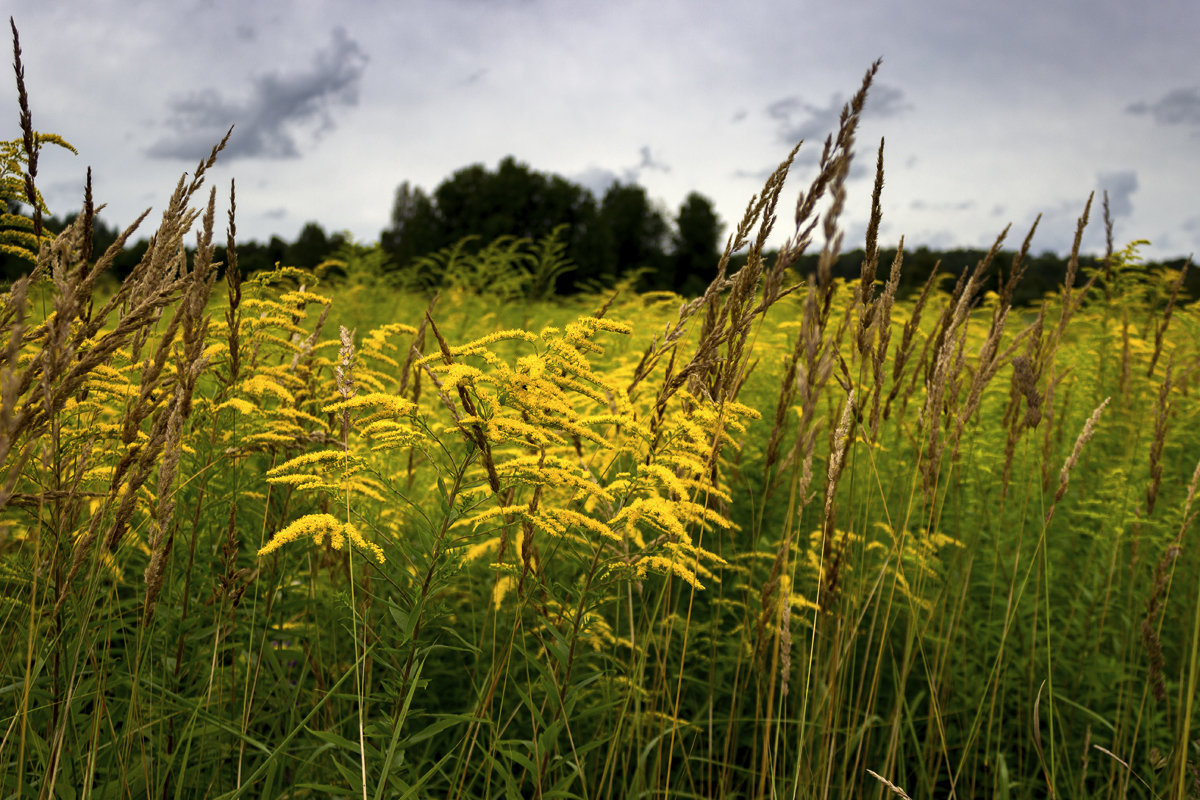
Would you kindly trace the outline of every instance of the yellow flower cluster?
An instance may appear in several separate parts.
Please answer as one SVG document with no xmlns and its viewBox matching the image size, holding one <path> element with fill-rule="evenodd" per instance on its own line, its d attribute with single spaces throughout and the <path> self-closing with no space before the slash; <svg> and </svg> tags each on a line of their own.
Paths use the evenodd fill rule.
<svg viewBox="0 0 1200 800">
<path fill-rule="evenodd" d="M 348 543 L 369 555 L 375 561 L 382 564 L 385 560 L 383 551 L 376 543 L 366 541 L 353 523 L 343 522 L 329 514 L 319 513 L 306 515 L 294 521 L 281 530 L 264 546 L 258 552 L 258 556 L 263 557 L 277 550 L 284 545 L 306 537 L 311 537 L 315 544 L 320 545 L 326 542 L 335 550 L 341 550 Z"/>
</svg>

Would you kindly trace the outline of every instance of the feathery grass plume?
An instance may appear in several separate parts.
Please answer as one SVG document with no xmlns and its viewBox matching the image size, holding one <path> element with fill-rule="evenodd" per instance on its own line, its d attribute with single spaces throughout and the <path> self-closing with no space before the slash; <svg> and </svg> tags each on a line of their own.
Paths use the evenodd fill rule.
<svg viewBox="0 0 1200 800">
<path fill-rule="evenodd" d="M 201 372 L 209 360 L 204 353 L 210 318 L 204 313 L 217 276 L 212 260 L 213 252 L 212 236 L 214 224 L 215 192 L 213 188 L 197 243 L 197 250 L 189 276 L 189 284 L 178 302 L 181 310 L 182 347 L 176 346 L 176 381 L 168 409 L 164 442 L 156 489 L 158 504 L 147 543 L 151 553 L 150 562 L 144 573 L 145 589 L 143 624 L 149 624 L 165 578 L 166 564 L 174 545 L 174 513 L 173 484 L 178 470 L 184 437 L 183 424 L 191 416 L 193 395 Z"/>
<path fill-rule="evenodd" d="M 1064 463 L 1059 473 L 1058 487 L 1055 492 L 1053 499 L 1045 514 L 1044 525 L 1048 527 L 1059 502 L 1066 494 L 1070 474 L 1076 465 L 1084 447 L 1090 441 L 1094 434 L 1102 413 L 1107 406 L 1111 398 L 1107 398 L 1094 410 L 1086 422 L 1075 443 L 1073 450 Z"/>
<path fill-rule="evenodd" d="M 84 304 L 66 276 L 64 255 L 58 244 L 49 251 L 56 258 L 50 271 L 59 290 L 54 317 L 43 328 L 48 349 L 43 351 L 42 393 L 46 420 L 54 418 L 64 402 L 111 353 L 128 346 L 132 352 L 129 360 L 134 363 L 149 334 L 149 326 L 160 318 L 164 309 L 185 293 L 190 280 L 197 300 L 177 305 L 159 339 L 154 355 L 141 365 L 137 398 L 126 405 L 120 424 L 122 441 L 128 448 L 113 471 L 106 513 L 95 515 L 86 534 L 76 542 L 69 569 L 59 589 L 55 607 L 60 609 L 67 596 L 67 587 L 85 563 L 98 537 L 108 553 L 114 551 L 122 540 L 135 509 L 139 490 L 145 484 L 168 442 L 172 414 L 168 398 L 174 395 L 165 385 L 164 366 L 184 318 L 197 321 L 198 308 L 203 308 L 213 281 L 207 272 L 211 254 L 212 205 L 210 201 L 201 274 L 187 275 L 182 239 L 200 214 L 188 205 L 228 139 L 228 134 L 199 165 L 189 185 L 180 180 L 147 253 L 92 323 L 98 329 L 120 302 L 125 307 L 117 327 L 84 352 L 63 349 L 71 319 L 77 318 Z M 181 373 L 187 385 L 193 388 L 203 363 L 198 360 Z M 193 332 L 190 349 L 194 352 L 203 341 L 203 333 Z M 143 445 L 133 446 L 147 421 L 150 427 Z M 71 364 L 63 353 L 81 353 Z M 101 537 L 101 520 L 109 520 Z M 107 252 L 101 262 L 112 263 Z M 93 284 L 85 280 L 82 285 L 90 288 Z"/>
<path fill-rule="evenodd" d="M 1094 193 L 1089 195 L 1082 214 L 1078 219 L 1060 299 L 1061 308 L 1058 323 L 1044 344 L 1040 360 L 1045 364 L 1052 363 L 1067 326 L 1074 315 L 1083 304 L 1100 273 L 1093 273 L 1082 287 L 1076 293 L 1074 285 L 1079 266 L 1079 250 L 1084 230 L 1088 222 Z"/>
<path fill-rule="evenodd" d="M 923 312 L 938 278 L 940 261 L 934 266 L 922 287 L 911 309 L 903 330 L 900 343 L 894 354 L 891 382 L 892 386 L 885 401 L 881 416 L 883 421 L 889 420 L 892 404 L 898 396 L 904 384 L 903 379 L 904 371 L 916 346 L 915 336 L 919 330 Z M 905 408 L 912 392 L 911 388 L 903 401 Z M 920 373 L 919 367 L 913 374 L 914 382 Z M 931 340 L 926 338 L 926 348 Z"/>
<path fill-rule="evenodd" d="M 877 309 L 874 303 L 875 281 L 878 268 L 878 232 L 882 217 L 881 197 L 884 178 L 884 139 L 881 138 L 878 151 L 871 210 L 867 228 L 864 255 L 860 270 L 860 281 L 855 293 L 861 309 L 855 339 L 859 355 L 866 357 L 868 345 L 868 332 L 872 329 Z"/>
<path fill-rule="evenodd" d="M 1005 411 L 1006 435 L 1001 482 L 1001 499 L 1007 496 L 1018 438 L 1025 430 L 1036 428 L 1041 421 L 1042 413 L 1041 407 L 1043 399 L 1039 391 L 1031 360 L 1030 347 L 1035 346 L 1039 337 L 1035 335 L 1029 337 L 1026 354 L 1012 358 L 1011 362 L 1013 370 L 1009 404 Z M 1021 398 L 1026 403 L 1025 415 L 1019 416 L 1017 412 Z M 1036 324 L 1042 320 L 1040 315 Z"/>
<path fill-rule="evenodd" d="M 879 429 L 883 414 L 883 392 L 885 376 L 885 364 L 891 341 L 892 331 L 892 314 L 900 281 L 900 275 L 904 252 L 904 238 L 901 236 L 884 291 L 877 303 L 878 309 L 874 323 L 878 329 L 877 341 L 874 348 L 871 361 L 873 384 L 871 392 L 872 404 L 869 426 L 869 434 L 871 443 L 877 441 Z"/>
<path fill-rule="evenodd" d="M 43 241 L 43 216 L 45 204 L 36 186 L 39 153 L 42 142 L 52 142 L 76 153 L 75 149 L 57 136 L 44 136 L 34 131 L 26 86 L 18 31 L 14 20 L 10 15 L 10 24 L 13 40 L 13 63 L 16 79 L 21 128 L 24 170 L 11 168 L 18 157 L 8 152 L 4 153 L 4 177 L 23 175 L 24 201 L 32 208 L 32 250 L 24 242 L 14 246 L 14 254 L 22 257 L 33 256 L 32 261 L 38 258 L 38 249 Z M 12 220 L 5 218 L 6 227 Z"/>
<path fill-rule="evenodd" d="M 225 313 L 225 321 L 227 333 L 227 348 L 228 358 L 225 385 L 231 387 L 237 383 L 240 375 L 241 361 L 242 276 L 238 261 L 236 242 L 236 181 L 231 179 L 230 186 L 230 203 L 227 228 L 225 276 L 227 287 L 227 307 Z"/>
<path fill-rule="evenodd" d="M 902 799 L 900 800 L 911 800 L 908 794 L 900 787 L 870 769 L 865 771 L 878 781 L 893 794 Z"/>
<path fill-rule="evenodd" d="M 843 549 L 836 546 L 836 517 L 837 513 L 836 492 L 844 469 L 846 453 L 851 444 L 852 432 L 858 412 L 853 388 L 847 396 L 837 428 L 832 435 L 821 530 L 821 562 L 824 578 L 820 594 L 820 604 L 823 609 L 830 609 L 837 596 L 838 576 Z"/>
<path fill-rule="evenodd" d="M 967 396 L 957 415 L 952 440 L 951 462 L 956 460 L 966 424 L 979 410 L 984 389 L 1004 363 L 1009 363 L 1013 353 L 1021 344 L 1022 340 L 1041 329 L 1040 317 L 1022 331 L 1001 352 L 1000 345 L 1011 310 L 1011 300 L 1015 287 L 1015 279 L 1019 279 L 1023 271 L 1021 267 L 1022 259 L 1027 253 L 1036 224 L 1036 220 L 1021 249 L 1014 258 L 1009 280 L 1005 282 L 997 305 L 993 310 L 991 323 L 979 351 Z M 992 253 L 985 260 L 984 270 Z"/>
<path fill-rule="evenodd" d="M 964 355 L 968 334 L 969 314 L 983 285 L 983 279 L 1008 232 L 1007 226 L 998 236 L 984 258 L 978 263 L 967 280 L 965 272 L 961 274 L 938 323 L 926 369 L 926 398 L 917 422 L 925 431 L 925 446 L 921 461 L 924 494 L 928 501 L 932 501 L 940 475 L 942 458 L 946 442 L 942 436 L 942 415 L 949 415 L 956 399 L 965 362 Z M 982 373 L 987 380 L 998 370 L 998 362 L 993 361 Z M 952 451 L 961 435 L 960 427 L 951 437 Z M 1002 329 L 994 324 L 993 329 L 997 338 Z M 997 339 L 988 341 L 995 347 Z"/>
</svg>

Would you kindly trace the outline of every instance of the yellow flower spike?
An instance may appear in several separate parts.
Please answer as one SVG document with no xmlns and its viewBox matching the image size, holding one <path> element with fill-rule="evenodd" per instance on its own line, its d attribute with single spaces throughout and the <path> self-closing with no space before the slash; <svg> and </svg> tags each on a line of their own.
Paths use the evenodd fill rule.
<svg viewBox="0 0 1200 800">
<path fill-rule="evenodd" d="M 472 383 L 477 379 L 485 377 L 484 373 L 476 367 L 461 363 L 455 363 L 448 365 L 440 365 L 434 370 L 444 374 L 442 391 L 450 392 L 456 389 L 459 385 Z"/>
<path fill-rule="evenodd" d="M 331 547 L 340 550 L 347 540 L 353 545 L 366 553 L 379 563 L 384 563 L 384 554 L 379 546 L 364 539 L 352 523 L 344 523 L 332 515 L 317 513 L 303 516 L 294 521 L 276 534 L 257 554 L 261 558 L 298 539 L 310 536 L 317 545 L 321 544 L 328 538 Z"/>
<path fill-rule="evenodd" d="M 512 576 L 504 575 L 497 579 L 492 592 L 492 605 L 494 610 L 499 611 L 505 597 L 512 589 L 516 582 Z"/>
<path fill-rule="evenodd" d="M 241 391 L 247 394 L 260 397 L 266 394 L 271 394 L 289 403 L 294 403 L 295 399 L 293 394 L 269 376 L 258 374 L 242 382 L 240 386 Z"/>
<path fill-rule="evenodd" d="M 498 550 L 500 542 L 500 537 L 491 537 L 466 549 L 463 553 L 463 559 L 468 562 L 475 562 L 493 551 Z"/>
<path fill-rule="evenodd" d="M 510 515 L 522 515 L 528 513 L 529 509 L 529 504 L 521 504 L 519 505 L 505 506 L 493 508 L 475 516 L 464 520 L 464 524 L 469 524 L 476 529 L 484 522 L 500 517 Z"/>
<path fill-rule="evenodd" d="M 360 468 L 359 460 L 350 453 L 340 450 L 325 450 L 301 454 L 280 465 L 270 469 L 267 473 L 268 479 L 307 467 L 332 463 L 336 469 L 343 470 Z"/>
<path fill-rule="evenodd" d="M 260 412 L 259 407 L 241 398 L 231 398 L 216 407 L 215 411 L 219 411 L 230 408 L 240 414 L 249 416 L 254 415 Z"/>
<path fill-rule="evenodd" d="M 378 392 L 373 392 L 359 395 L 321 407 L 324 413 L 335 413 L 350 409 L 376 409 L 379 415 L 402 416 L 406 415 L 415 409 L 416 405 L 410 401 L 396 395 Z M 362 377 L 356 374 L 356 380 Z"/>
<path fill-rule="evenodd" d="M 540 378 L 545 374 L 546 368 L 546 363 L 540 354 L 532 354 L 520 357 L 517 361 L 518 369 L 530 378 Z"/>
<path fill-rule="evenodd" d="M 695 573 L 677 561 L 660 556 L 645 556 L 635 563 L 639 577 L 649 570 L 661 575 L 674 575 L 680 578 L 697 590 L 704 590 Z"/>
</svg>

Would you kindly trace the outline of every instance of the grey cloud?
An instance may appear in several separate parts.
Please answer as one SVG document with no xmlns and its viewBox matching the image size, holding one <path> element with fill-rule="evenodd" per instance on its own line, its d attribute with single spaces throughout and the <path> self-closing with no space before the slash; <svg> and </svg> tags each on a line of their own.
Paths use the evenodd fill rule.
<svg viewBox="0 0 1200 800">
<path fill-rule="evenodd" d="M 785 97 L 769 105 L 766 110 L 767 116 L 777 122 L 777 134 L 781 142 L 789 145 L 801 140 L 814 144 L 821 142 L 829 135 L 836 132 L 841 112 L 848 99 L 836 93 L 830 99 L 827 105 L 814 105 L 797 96 Z M 911 109 L 901 89 L 884 84 L 878 84 L 869 93 L 863 111 L 863 117 L 873 116 L 883 118 L 895 117 Z M 820 146 L 813 148 L 803 148 L 797 159 L 814 162 L 819 158 Z"/>
<path fill-rule="evenodd" d="M 152 157 L 194 159 L 204 156 L 232 124 L 236 127 L 224 154 L 225 161 L 240 158 L 297 158 L 300 154 L 295 127 L 309 127 L 314 138 L 334 128 L 333 106 L 357 106 L 360 81 L 368 58 L 359 45 L 341 27 L 333 30 L 331 46 L 316 53 L 309 68 L 286 73 L 271 73 L 252 78 L 250 96 L 242 100 L 229 99 L 215 89 L 207 89 L 173 100 L 166 125 L 174 131 L 150 147 L 148 152 Z"/>
<path fill-rule="evenodd" d="M 879 84 L 874 86 L 868 95 L 864 110 L 864 116 L 874 116 L 886 119 L 898 116 L 914 108 L 904 98 L 902 89 L 885 84 Z"/>
<path fill-rule="evenodd" d="M 649 146 L 642 146 L 639 151 L 640 160 L 637 165 L 626 167 L 619 172 L 603 167 L 592 167 L 569 176 L 572 181 L 583 186 L 593 193 L 597 198 L 601 198 L 612 185 L 618 183 L 633 184 L 638 183 L 640 175 L 647 170 L 671 172 L 670 166 L 656 159 L 653 155 Z"/>
<path fill-rule="evenodd" d="M 1112 217 L 1127 217 L 1132 215 L 1133 211 L 1132 195 L 1137 191 L 1139 184 L 1136 171 L 1129 170 L 1104 172 L 1097 175 L 1098 193 L 1108 192 L 1109 209 Z"/>
<path fill-rule="evenodd" d="M 774 172 L 777 167 L 772 167 L 755 170 L 751 169 L 737 169 L 732 174 L 735 178 L 752 180 L 759 184 L 763 184 Z"/>
<path fill-rule="evenodd" d="M 1033 212 L 1040 211 L 1041 215 L 1034 241 L 1034 250 L 1038 252 L 1050 251 L 1062 255 L 1069 253 L 1072 247 L 1078 222 L 1086 203 L 1078 200 L 1065 200 L 1049 208 L 1031 209 L 1024 222 L 1017 220 L 1009 220 L 1013 223 L 1008 242 L 1010 246 L 1023 239 L 1033 221 Z M 1081 251 L 1093 252 L 1103 247 L 1104 239 L 1103 223 L 1099 214 L 1097 201 L 1094 200 L 1091 213 L 1081 243 Z M 1110 205 L 1113 200 L 1110 192 Z"/>
<path fill-rule="evenodd" d="M 602 197 L 609 187 L 620 181 L 620 176 L 611 170 L 599 167 L 591 167 L 583 171 L 570 176 L 571 180 L 589 190 L 598 198 Z"/>
<path fill-rule="evenodd" d="M 939 202 L 931 203 L 921 199 L 915 199 L 910 204 L 910 208 L 914 210 L 941 212 L 951 212 L 972 210 L 975 206 L 975 202 L 971 200 L 960 201 L 956 202 Z"/>
<path fill-rule="evenodd" d="M 476 70 L 469 75 L 462 81 L 462 85 L 467 86 L 473 85 L 479 82 L 487 75 L 488 71 L 486 68 L 481 68 Z"/>
<path fill-rule="evenodd" d="M 1128 105 L 1125 110 L 1131 114 L 1151 116 L 1155 122 L 1161 125 L 1182 125 L 1200 128 L 1200 91 L 1196 88 L 1179 88 L 1170 91 L 1152 104 L 1142 101 Z"/>
<path fill-rule="evenodd" d="M 661 161 L 655 159 L 652 155 L 649 146 L 642 146 L 640 150 L 641 161 L 635 169 L 638 174 L 645 170 L 655 170 L 669 173 L 671 170 L 670 166 Z"/>
<path fill-rule="evenodd" d="M 808 142 L 821 140 L 836 128 L 839 112 L 844 103 L 835 95 L 828 106 L 818 106 L 807 103 L 798 97 L 788 97 L 776 101 L 767 107 L 766 114 L 777 123 L 777 136 L 782 143 L 791 144 L 801 140 Z"/>
</svg>

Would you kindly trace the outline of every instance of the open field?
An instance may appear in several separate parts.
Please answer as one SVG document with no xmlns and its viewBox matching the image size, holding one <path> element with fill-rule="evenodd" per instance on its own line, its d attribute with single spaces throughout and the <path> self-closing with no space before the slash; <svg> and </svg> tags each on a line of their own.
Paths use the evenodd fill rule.
<svg viewBox="0 0 1200 800">
<path fill-rule="evenodd" d="M 119 287 L 102 282 L 111 255 L 85 246 L 90 209 L 53 242 L 39 242 L 36 269 L 0 298 L 0 787 L 3 797 L 1046 797 L 1200 797 L 1200 728 L 1194 703 L 1200 660 L 1200 557 L 1193 545 L 1200 469 L 1200 307 L 1179 300 L 1180 274 L 1140 271 L 1135 243 L 1032 307 L 1011 306 L 1030 238 L 1014 259 L 985 258 L 973 272 L 938 278 L 908 298 L 895 292 L 902 261 L 876 263 L 882 157 L 860 279 L 830 279 L 855 125 L 870 73 L 794 209 L 795 235 L 775 259 L 763 257 L 790 157 L 751 204 L 728 248 L 748 258 L 694 299 L 629 290 L 539 302 L 497 301 L 487 282 L 460 279 L 434 296 L 399 293 L 382 274 L 352 268 L 340 283 L 290 267 L 251 275 L 213 261 L 217 196 L 200 194 L 207 164 L 180 181 L 144 260 Z M 824 253 L 817 273 L 799 276 L 788 266 L 807 248 Z M 237 252 L 231 195 L 227 249 Z"/>
</svg>

